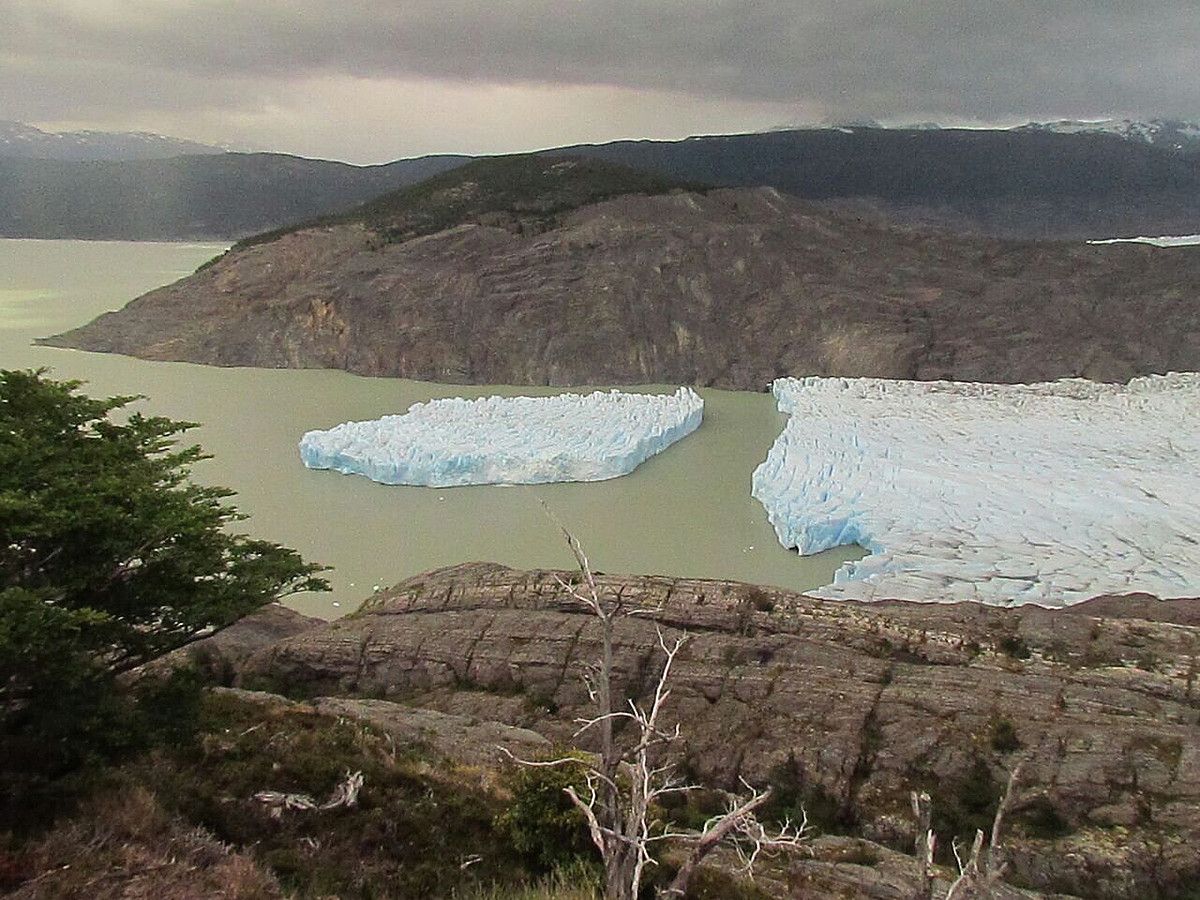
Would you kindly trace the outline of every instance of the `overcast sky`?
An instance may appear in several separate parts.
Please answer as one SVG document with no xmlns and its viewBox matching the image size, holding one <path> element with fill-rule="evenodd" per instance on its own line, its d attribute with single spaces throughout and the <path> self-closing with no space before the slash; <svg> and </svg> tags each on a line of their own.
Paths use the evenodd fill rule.
<svg viewBox="0 0 1200 900">
<path fill-rule="evenodd" d="M 888 122 L 1011 123 L 1033 119 L 1170 116 L 1200 120 L 1200 0 L 375 0 L 0 0 L 0 116 L 53 129 L 147 130 L 247 149 L 269 149 L 364 163 L 434 152 L 500 152 L 626 137 L 659 137 L 756 130 L 782 124 L 872 118 Z"/>
</svg>

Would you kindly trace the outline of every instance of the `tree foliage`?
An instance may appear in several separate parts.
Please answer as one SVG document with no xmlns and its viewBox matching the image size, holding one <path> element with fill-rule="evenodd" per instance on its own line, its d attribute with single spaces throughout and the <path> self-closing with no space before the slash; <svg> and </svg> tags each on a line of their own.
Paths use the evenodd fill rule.
<svg viewBox="0 0 1200 900">
<path fill-rule="evenodd" d="M 177 446 L 178 437 L 194 425 L 125 410 L 138 397 L 91 398 L 77 392 L 80 382 L 50 380 L 40 371 L 0 371 L 0 725 L 5 739 L 49 728 L 60 713 L 72 719 L 74 732 L 88 731 L 77 702 L 97 711 L 107 705 L 107 689 L 116 675 L 229 625 L 255 609 L 297 591 L 328 589 L 327 583 L 293 550 L 230 532 L 227 526 L 244 517 L 225 501 L 232 491 L 193 483 L 189 478 L 193 464 L 205 457 L 198 446 Z"/>
</svg>

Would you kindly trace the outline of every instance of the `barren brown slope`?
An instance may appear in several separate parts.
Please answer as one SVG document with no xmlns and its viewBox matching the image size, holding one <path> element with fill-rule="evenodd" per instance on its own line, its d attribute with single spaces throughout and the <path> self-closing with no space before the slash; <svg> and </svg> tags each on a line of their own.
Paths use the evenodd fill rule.
<svg viewBox="0 0 1200 900">
<path fill-rule="evenodd" d="M 450 382 L 560 384 L 665 382 L 760 390 L 776 376 L 812 374 L 1017 382 L 1075 376 L 1118 381 L 1140 373 L 1200 369 L 1200 251 L 986 240 L 907 230 L 839 213 L 762 188 L 622 196 L 536 220 L 500 213 L 474 216 L 448 229 L 415 237 L 397 235 L 378 223 L 349 221 L 312 227 L 233 251 L 197 273 L 48 343 L 157 359 L 271 367 L 332 367 L 360 373 Z"/>
</svg>

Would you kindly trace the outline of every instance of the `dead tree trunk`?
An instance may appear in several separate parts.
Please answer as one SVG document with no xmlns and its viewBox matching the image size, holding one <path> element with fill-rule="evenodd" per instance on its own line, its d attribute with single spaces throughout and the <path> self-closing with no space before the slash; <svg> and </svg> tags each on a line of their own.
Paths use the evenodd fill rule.
<svg viewBox="0 0 1200 900">
<path fill-rule="evenodd" d="M 592 839 L 604 862 L 604 900 L 637 900 L 646 867 L 657 864 L 650 850 L 662 842 L 688 843 L 692 848 L 663 897 L 682 897 L 697 866 L 721 841 L 731 841 L 749 874 L 759 853 L 795 848 L 806 834 L 806 821 L 768 832 L 757 820 L 754 812 L 770 799 L 770 791 L 750 791 L 749 799 L 731 797 L 728 811 L 709 820 L 700 832 L 679 832 L 653 822 L 653 807 L 662 796 L 696 789 L 675 776 L 673 764 L 662 761 L 667 746 L 681 738 L 679 725 L 667 729 L 660 721 L 670 693 L 668 686 L 675 661 L 687 640 L 686 633 L 669 642 L 660 628 L 655 630 L 664 661 L 651 698 L 645 706 L 631 700 L 625 707 L 614 703 L 614 633 L 617 620 L 650 615 L 655 609 L 633 605 L 623 598 L 603 598 L 580 542 L 565 528 L 561 529 L 576 559 L 583 581 L 578 585 L 559 580 L 570 596 L 599 621 L 602 648 L 598 662 L 585 668 L 584 679 L 595 715 L 578 719 L 577 737 L 589 732 L 597 735 L 599 750 L 597 762 L 587 765 L 584 787 L 565 790 L 585 819 Z M 631 741 L 618 747 L 613 726 L 619 718 L 631 726 Z M 578 765 L 577 757 L 538 762 L 515 760 L 528 766 Z"/>
</svg>

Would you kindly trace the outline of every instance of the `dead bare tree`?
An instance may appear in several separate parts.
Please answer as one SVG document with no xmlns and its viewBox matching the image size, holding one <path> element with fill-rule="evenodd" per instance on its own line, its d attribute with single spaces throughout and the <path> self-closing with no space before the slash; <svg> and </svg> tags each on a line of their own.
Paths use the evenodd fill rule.
<svg viewBox="0 0 1200 900">
<path fill-rule="evenodd" d="M 932 803 L 930 795 L 926 792 L 918 793 L 914 790 L 910 795 L 913 814 L 917 824 L 914 852 L 920 864 L 920 882 L 916 900 L 932 900 L 934 881 L 934 859 L 936 848 L 936 836 L 931 826 L 932 816 Z"/>
<path fill-rule="evenodd" d="M 992 823 L 990 839 L 985 846 L 985 837 L 983 829 L 977 829 L 966 859 L 962 857 L 957 841 L 951 845 L 959 872 L 943 900 L 988 900 L 1007 868 L 1001 837 L 1004 820 L 1012 805 L 1014 792 L 1023 766 L 1019 762 L 1012 770 Z M 915 852 L 920 863 L 920 885 L 917 897 L 921 900 L 934 900 L 934 856 L 936 848 L 936 837 L 930 825 L 932 808 L 929 793 L 911 793 L 912 809 L 918 825 L 915 843 Z"/>
<path fill-rule="evenodd" d="M 679 724 L 669 727 L 662 725 L 662 712 L 671 692 L 668 686 L 677 657 L 689 638 L 686 634 L 670 640 L 656 627 L 663 664 L 648 705 L 631 700 L 622 708 L 614 700 L 614 631 L 619 619 L 650 615 L 655 609 L 636 606 L 622 598 L 603 598 L 581 544 L 561 523 L 557 523 L 574 555 L 582 578 L 580 585 L 558 579 L 571 598 L 595 617 L 601 627 L 600 661 L 585 667 L 584 680 L 595 715 L 577 719 L 576 737 L 592 733 L 600 745 L 597 759 L 586 765 L 585 783 L 580 790 L 565 790 L 584 818 L 604 865 L 604 895 L 607 900 L 636 900 L 647 867 L 656 864 L 651 850 L 667 841 L 687 847 L 687 855 L 662 897 L 684 897 L 689 881 L 699 864 L 722 842 L 731 842 L 749 875 L 758 856 L 797 847 L 807 832 L 807 819 L 768 831 L 756 818 L 756 811 L 771 799 L 771 790 L 756 791 L 743 781 L 750 795 L 728 797 L 728 810 L 708 820 L 700 831 L 680 831 L 653 820 L 655 803 L 665 796 L 696 790 L 701 786 L 687 783 L 675 773 L 673 764 L 665 759 L 667 748 L 681 737 Z M 540 762 L 519 759 L 509 754 L 518 764 L 529 766 L 579 765 L 578 758 L 571 757 Z M 632 726 L 632 739 L 619 744 L 614 730 L 620 720 Z"/>
<path fill-rule="evenodd" d="M 997 807 L 988 844 L 984 847 L 984 833 L 982 829 L 977 829 L 967 861 L 963 861 L 956 843 L 952 846 L 960 874 L 947 893 L 946 900 L 985 900 L 991 896 L 993 888 L 1002 878 L 1007 866 L 1001 839 L 1004 819 L 1012 803 L 1015 787 L 1020 777 L 1022 764 L 1018 763 L 1011 771 L 1004 793 Z"/>
<path fill-rule="evenodd" d="M 308 794 L 271 791 L 261 791 L 255 794 L 252 799 L 267 806 L 270 814 L 273 818 L 280 818 L 285 811 L 324 811 L 341 807 L 353 807 L 357 805 L 358 796 L 364 783 L 364 777 L 361 771 L 353 772 L 347 770 L 343 779 L 334 789 L 327 800 L 321 803 Z"/>
</svg>

